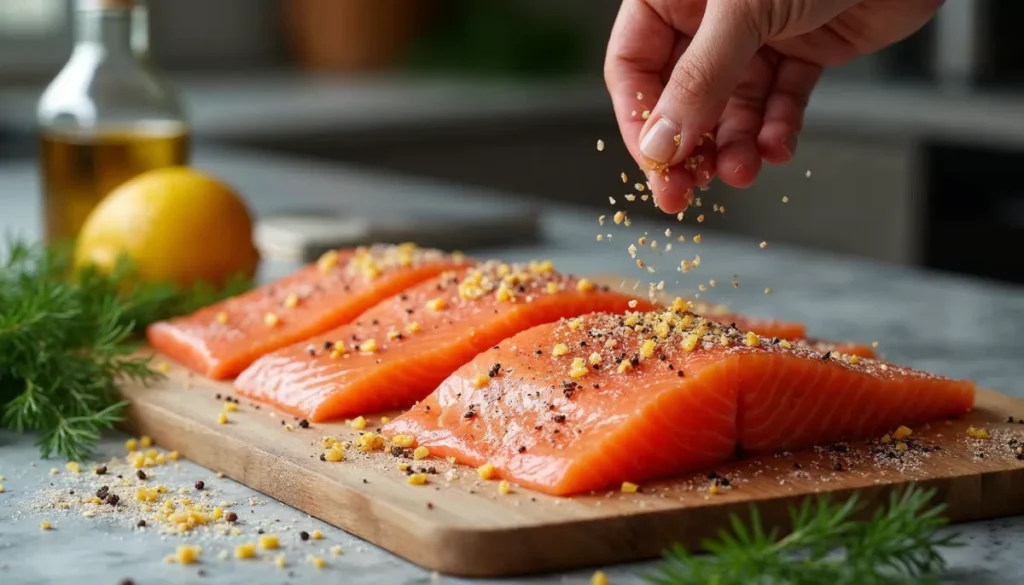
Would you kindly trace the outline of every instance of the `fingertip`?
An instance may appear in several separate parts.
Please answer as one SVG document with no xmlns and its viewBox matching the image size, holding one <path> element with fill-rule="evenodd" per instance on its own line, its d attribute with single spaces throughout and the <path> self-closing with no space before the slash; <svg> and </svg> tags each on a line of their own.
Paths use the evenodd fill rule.
<svg viewBox="0 0 1024 585">
<path fill-rule="evenodd" d="M 797 132 L 788 129 L 766 126 L 758 137 L 758 148 L 763 159 L 771 164 L 782 164 L 792 160 L 795 154 L 798 142 Z"/>
<path fill-rule="evenodd" d="M 761 168 L 761 155 L 756 146 L 752 142 L 735 143 L 719 152 L 717 162 L 717 173 L 720 179 L 728 185 L 737 188 L 745 188 L 750 186 L 754 181 Z"/>
<path fill-rule="evenodd" d="M 674 214 L 686 209 L 692 200 L 692 189 L 695 184 L 694 177 L 690 172 L 678 167 L 673 167 L 664 172 L 648 172 L 648 182 L 651 188 L 655 206 L 666 213 Z"/>
</svg>

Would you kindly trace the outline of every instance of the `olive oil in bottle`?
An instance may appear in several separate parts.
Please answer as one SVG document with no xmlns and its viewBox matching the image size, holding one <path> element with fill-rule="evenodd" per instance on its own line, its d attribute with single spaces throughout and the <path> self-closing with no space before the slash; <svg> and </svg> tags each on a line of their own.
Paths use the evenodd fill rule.
<svg viewBox="0 0 1024 585">
<path fill-rule="evenodd" d="M 110 191 L 141 172 L 156 168 L 187 164 L 189 160 L 189 130 L 179 103 L 173 91 L 150 66 L 145 7 L 137 0 L 75 0 L 75 46 L 69 61 L 43 94 L 38 107 L 40 168 L 44 216 L 44 234 L 47 242 L 75 238 L 89 214 Z"/>
</svg>

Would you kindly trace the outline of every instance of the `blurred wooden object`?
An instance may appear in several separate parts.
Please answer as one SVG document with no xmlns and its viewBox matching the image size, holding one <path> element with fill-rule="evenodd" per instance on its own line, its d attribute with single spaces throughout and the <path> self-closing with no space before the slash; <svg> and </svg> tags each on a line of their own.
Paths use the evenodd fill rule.
<svg viewBox="0 0 1024 585">
<path fill-rule="evenodd" d="M 428 0 L 283 0 L 285 28 L 291 50 L 300 65 L 308 69 L 351 72 L 374 70 L 392 65 L 401 55 L 419 29 L 422 18 L 433 3 Z"/>
</svg>

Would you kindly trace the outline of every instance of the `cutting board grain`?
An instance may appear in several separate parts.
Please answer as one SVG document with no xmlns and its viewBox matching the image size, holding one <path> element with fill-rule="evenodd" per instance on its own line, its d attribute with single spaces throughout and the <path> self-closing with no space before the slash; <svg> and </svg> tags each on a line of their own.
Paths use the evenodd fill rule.
<svg viewBox="0 0 1024 585">
<path fill-rule="evenodd" d="M 651 558 L 675 541 L 693 547 L 723 526 L 730 513 L 745 513 L 750 504 L 757 504 L 766 521 L 783 527 L 787 506 L 810 494 L 826 492 L 839 499 L 856 492 L 871 505 L 883 502 L 889 490 L 914 482 L 937 488 L 937 499 L 947 504 L 950 519 L 964 521 L 1024 513 L 1024 462 L 1014 459 L 1011 448 L 1000 445 L 1012 431 L 1024 438 L 1024 425 L 1007 424 L 1007 416 L 1024 417 L 1024 402 L 984 389 L 978 395 L 975 410 L 964 418 L 915 429 L 914 437 L 923 443 L 940 445 L 942 450 L 912 458 L 918 464 L 878 463 L 867 455 L 863 445 L 851 444 L 848 453 L 810 452 L 739 462 L 715 470 L 732 480 L 732 488 L 719 495 L 709 495 L 703 474 L 647 485 L 637 494 L 608 493 L 571 498 L 551 498 L 516 488 L 508 495 L 499 495 L 496 482 L 479 482 L 473 469 L 457 468 L 451 482 L 444 475 L 453 466 L 442 460 L 414 462 L 414 467 L 436 466 L 438 472 L 427 486 L 409 486 L 394 457 L 382 454 L 334 463 L 319 461 L 321 436 L 328 435 L 351 441 L 359 433 L 342 423 L 316 424 L 302 429 L 293 418 L 243 401 L 226 425 L 216 422 L 224 404 L 215 395 L 230 395 L 230 385 L 212 382 L 172 365 L 167 380 L 149 387 L 125 386 L 122 393 L 132 402 L 127 415 L 131 431 L 152 436 L 157 443 L 267 495 L 350 532 L 426 568 L 448 574 L 483 577 L 507 576 Z M 985 427 L 997 435 L 987 442 L 971 441 L 964 432 L 969 425 Z M 368 429 L 377 428 L 380 418 L 372 417 Z M 983 458 L 977 458 L 979 446 L 987 447 Z M 843 471 L 834 470 L 835 461 L 842 461 Z M 997 445 L 1006 453 L 992 453 Z"/>
</svg>

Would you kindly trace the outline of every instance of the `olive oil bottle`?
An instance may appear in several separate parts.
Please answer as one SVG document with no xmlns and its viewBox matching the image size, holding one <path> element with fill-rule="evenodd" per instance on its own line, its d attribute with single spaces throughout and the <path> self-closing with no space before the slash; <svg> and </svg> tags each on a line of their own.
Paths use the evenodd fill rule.
<svg viewBox="0 0 1024 585">
<path fill-rule="evenodd" d="M 74 0 L 75 42 L 70 59 L 42 95 L 37 112 L 40 145 L 39 152 L 45 239 L 50 242 L 74 238 L 91 211 L 112 189 L 145 170 L 189 163 L 189 130 L 183 110 L 173 88 L 152 68 L 148 48 L 148 25 L 146 7 L 140 0 Z"/>
</svg>

